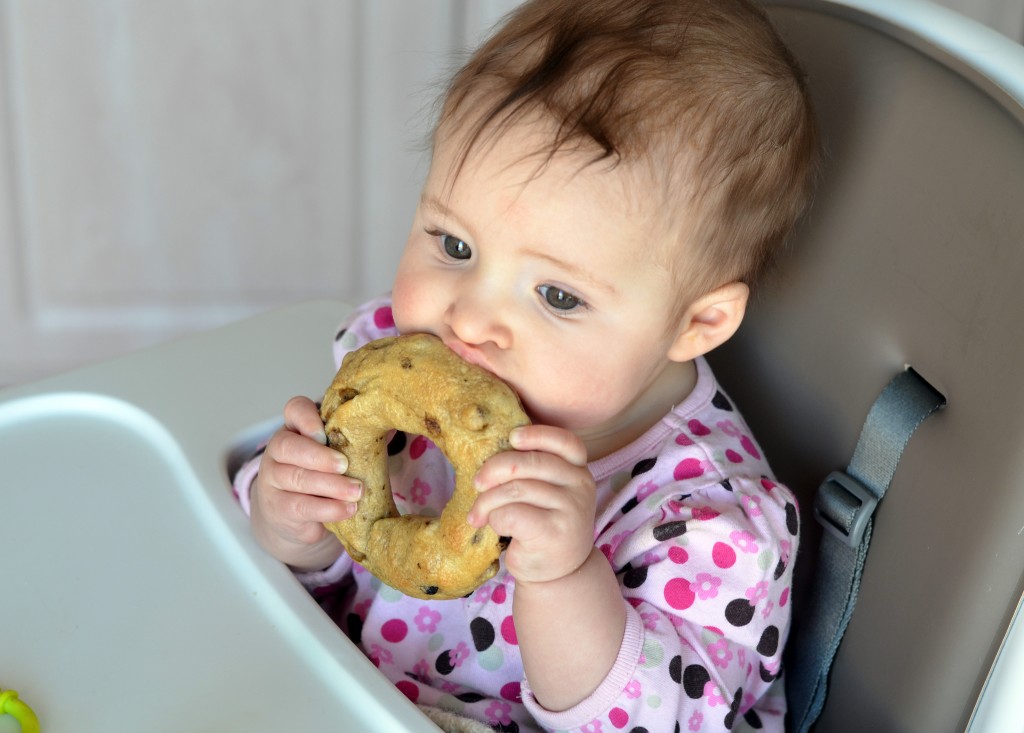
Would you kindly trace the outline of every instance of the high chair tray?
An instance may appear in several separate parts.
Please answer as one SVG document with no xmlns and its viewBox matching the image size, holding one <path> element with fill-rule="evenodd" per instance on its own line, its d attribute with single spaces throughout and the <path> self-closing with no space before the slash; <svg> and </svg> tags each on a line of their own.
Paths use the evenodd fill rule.
<svg viewBox="0 0 1024 733">
<path fill-rule="evenodd" d="M 259 549 L 231 492 L 226 467 L 232 447 L 253 442 L 291 394 L 320 394 L 333 376 L 329 339 L 348 308 L 339 303 L 318 302 L 272 312 L 257 318 L 34 384 L 0 392 L 0 559 L 0 689 L 13 689 L 36 711 L 43 731 L 379 731 L 437 731 L 433 725 L 408 702 L 339 631 L 286 569 Z M 0 733 L 18 729 L 9 717 L 0 715 Z"/>
</svg>

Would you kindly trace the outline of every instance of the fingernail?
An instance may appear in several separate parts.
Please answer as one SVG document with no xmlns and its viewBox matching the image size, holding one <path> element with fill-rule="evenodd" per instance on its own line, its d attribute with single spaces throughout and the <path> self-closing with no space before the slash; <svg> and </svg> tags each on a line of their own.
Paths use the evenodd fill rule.
<svg viewBox="0 0 1024 733">
<path fill-rule="evenodd" d="M 517 427 L 510 431 L 509 436 L 509 441 L 511 445 L 515 448 L 519 447 L 522 441 L 522 428 Z"/>
<path fill-rule="evenodd" d="M 337 467 L 336 471 L 340 474 L 345 474 L 349 467 L 347 456 L 339 453 L 338 456 Z"/>
<path fill-rule="evenodd" d="M 323 445 L 327 445 L 327 437 L 325 432 L 322 430 L 315 433 L 311 436 L 314 440 Z"/>
<path fill-rule="evenodd" d="M 350 493 L 353 501 L 358 501 L 362 497 L 363 493 L 363 485 L 357 481 L 350 489 Z"/>
</svg>

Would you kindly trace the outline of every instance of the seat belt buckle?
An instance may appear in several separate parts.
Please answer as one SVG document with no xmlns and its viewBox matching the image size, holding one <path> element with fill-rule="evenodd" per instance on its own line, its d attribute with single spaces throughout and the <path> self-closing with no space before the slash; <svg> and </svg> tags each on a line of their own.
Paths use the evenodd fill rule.
<svg viewBox="0 0 1024 733">
<path fill-rule="evenodd" d="M 869 522 L 878 504 L 877 497 L 857 479 L 842 471 L 834 471 L 827 476 L 817 491 L 814 506 L 814 517 L 824 528 L 844 544 L 854 548 L 860 545 Z"/>
</svg>

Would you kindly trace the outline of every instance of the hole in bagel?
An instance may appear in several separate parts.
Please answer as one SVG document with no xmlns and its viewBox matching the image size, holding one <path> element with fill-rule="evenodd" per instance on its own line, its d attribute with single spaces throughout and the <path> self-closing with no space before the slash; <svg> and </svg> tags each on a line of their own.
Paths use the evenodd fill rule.
<svg viewBox="0 0 1024 733">
<path fill-rule="evenodd" d="M 434 444 L 429 435 L 418 434 L 395 431 L 387 442 L 388 472 L 396 505 L 401 515 L 412 514 L 436 519 L 454 490 L 455 480 L 454 467 L 440 449 Z M 431 469 L 424 475 L 420 469 L 415 471 L 416 477 L 412 482 L 396 480 L 403 470 L 409 469 L 408 463 L 419 461 L 429 451 L 436 451 L 436 455 L 430 458 Z"/>
</svg>

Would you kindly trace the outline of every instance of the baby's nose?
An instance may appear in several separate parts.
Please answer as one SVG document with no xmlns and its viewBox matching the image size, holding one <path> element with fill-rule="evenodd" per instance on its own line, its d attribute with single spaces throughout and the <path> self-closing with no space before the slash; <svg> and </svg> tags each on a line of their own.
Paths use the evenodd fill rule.
<svg viewBox="0 0 1024 733">
<path fill-rule="evenodd" d="M 447 313 L 447 321 L 455 336 L 466 344 L 481 345 L 490 342 L 501 348 L 508 348 L 511 342 L 511 331 L 509 323 L 509 310 L 507 304 L 497 294 L 489 295 L 481 287 L 461 291 L 453 298 Z"/>
</svg>

